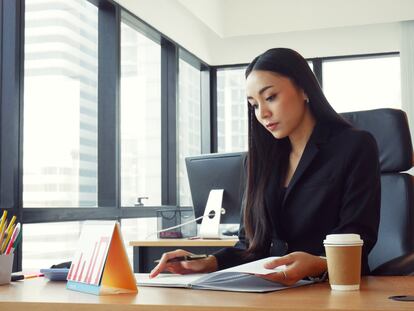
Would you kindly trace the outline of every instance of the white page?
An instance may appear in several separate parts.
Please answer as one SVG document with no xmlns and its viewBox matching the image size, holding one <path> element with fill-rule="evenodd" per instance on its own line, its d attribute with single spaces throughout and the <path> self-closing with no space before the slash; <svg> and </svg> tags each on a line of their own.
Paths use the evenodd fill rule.
<svg viewBox="0 0 414 311">
<path fill-rule="evenodd" d="M 262 278 L 249 274 L 234 272 L 224 272 L 220 274 L 210 274 L 210 279 L 202 278 L 193 283 L 193 288 L 201 289 L 218 290 L 228 291 L 245 292 L 255 292 L 260 293 L 281 290 L 289 288 L 294 287 L 311 284 L 313 282 L 309 281 L 301 280 L 294 284 L 290 286 L 286 286 L 278 283 L 269 281 Z"/>
<path fill-rule="evenodd" d="M 279 266 L 274 269 L 267 269 L 262 266 L 267 262 L 271 261 L 272 259 L 281 258 L 279 257 L 268 257 L 263 259 L 262 259 L 230 268 L 222 270 L 214 273 L 227 272 L 236 272 L 252 274 L 260 274 L 265 275 L 273 273 L 282 271 L 286 269 L 286 265 Z"/>
<path fill-rule="evenodd" d="M 163 286 L 176 287 L 188 287 L 192 282 L 207 274 L 190 274 L 184 275 L 174 274 L 160 273 L 157 277 L 150 279 L 148 273 L 135 273 L 136 283 L 139 285 Z"/>
</svg>

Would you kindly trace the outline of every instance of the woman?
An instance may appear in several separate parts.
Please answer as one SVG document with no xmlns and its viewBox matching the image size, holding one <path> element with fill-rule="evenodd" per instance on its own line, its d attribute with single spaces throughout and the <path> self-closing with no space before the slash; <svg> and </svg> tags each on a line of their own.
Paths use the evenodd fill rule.
<svg viewBox="0 0 414 311">
<path fill-rule="evenodd" d="M 246 70 L 246 89 L 249 118 L 249 144 L 247 162 L 247 183 L 243 207 L 243 220 L 239 234 L 239 241 L 235 247 L 223 249 L 203 260 L 173 263 L 167 263 L 167 259 L 190 254 L 182 249 L 163 254 L 161 261 L 151 272 L 150 277 L 154 277 L 164 269 L 176 273 L 211 272 L 269 256 L 282 256 L 266 264 L 267 269 L 286 264 L 288 268 L 283 272 L 278 272 L 262 277 L 286 285 L 290 285 L 305 277 L 319 277 L 328 269 L 324 255 L 323 240 L 327 234 L 340 233 L 358 233 L 364 241 L 362 259 L 362 274 L 369 274 L 367 256 L 377 240 L 380 205 L 380 177 L 378 152 L 375 140 L 369 133 L 355 129 L 338 115 L 329 104 L 305 59 L 293 50 L 282 48 L 269 50 L 255 58 Z"/>
</svg>

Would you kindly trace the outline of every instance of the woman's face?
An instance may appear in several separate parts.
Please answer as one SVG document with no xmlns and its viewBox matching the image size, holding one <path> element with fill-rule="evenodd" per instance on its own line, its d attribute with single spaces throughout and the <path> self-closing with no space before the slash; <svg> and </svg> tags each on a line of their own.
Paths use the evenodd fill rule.
<svg viewBox="0 0 414 311">
<path fill-rule="evenodd" d="M 307 108 L 305 102 L 307 98 L 303 90 L 300 89 L 288 78 L 270 71 L 254 70 L 249 75 L 246 80 L 246 93 L 248 102 L 254 109 L 256 118 L 275 138 L 280 139 L 291 135 L 300 125 L 307 112 Z"/>
</svg>

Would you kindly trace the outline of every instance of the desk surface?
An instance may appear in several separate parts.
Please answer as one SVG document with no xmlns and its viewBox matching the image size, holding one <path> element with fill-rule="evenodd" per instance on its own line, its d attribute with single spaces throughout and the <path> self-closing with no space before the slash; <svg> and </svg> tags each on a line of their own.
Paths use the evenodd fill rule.
<svg viewBox="0 0 414 311">
<path fill-rule="evenodd" d="M 221 239 L 223 240 L 217 239 L 218 240 L 210 239 L 196 239 L 192 240 L 188 239 L 159 239 L 157 240 L 144 240 L 130 241 L 129 244 L 130 246 L 139 247 L 168 247 L 172 246 L 177 247 L 206 247 L 211 246 L 215 247 L 217 246 L 221 247 L 234 246 L 238 240 L 236 239 Z"/>
<path fill-rule="evenodd" d="M 51 282 L 41 278 L 25 280 L 8 285 L 0 286 L 0 310 L 11 310 L 15 311 L 26 310 L 57 310 L 61 311 L 72 310 L 142 310 L 160 311 L 167 310 L 201 310 L 205 311 L 222 310 L 228 311 L 241 310 L 307 310 L 311 311 L 322 310 L 369 310 L 377 311 L 396 310 L 414 310 L 414 302 L 399 302 L 388 299 L 391 295 L 414 294 L 414 277 L 371 277 L 363 278 L 360 291 L 348 292 L 339 292 L 331 291 L 328 283 L 318 284 L 263 294 L 226 292 L 202 290 L 140 287 L 137 295 L 125 294 L 102 296 L 97 296 L 66 290 L 63 282 Z"/>
</svg>

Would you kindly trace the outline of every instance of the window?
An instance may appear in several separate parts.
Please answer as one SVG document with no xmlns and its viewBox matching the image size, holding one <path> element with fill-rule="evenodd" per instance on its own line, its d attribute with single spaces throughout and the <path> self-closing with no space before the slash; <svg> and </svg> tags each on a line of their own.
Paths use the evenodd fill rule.
<svg viewBox="0 0 414 311">
<path fill-rule="evenodd" d="M 316 62 L 319 69 L 322 65 L 323 90 L 328 100 L 337 112 L 354 111 L 381 108 L 385 107 L 401 109 L 400 69 L 399 55 L 367 56 L 350 58 L 334 59 L 316 59 L 307 62 L 312 71 Z M 244 68 L 226 68 L 217 70 L 217 152 L 231 152 L 248 150 L 248 119 L 245 96 L 245 87 Z"/>
<path fill-rule="evenodd" d="M 390 56 L 350 58 L 337 60 L 329 60 L 323 61 L 322 71 L 323 73 L 323 86 L 324 92 L 328 100 L 337 112 L 355 111 L 382 108 L 396 108 L 401 109 L 401 94 L 400 71 L 400 64 L 399 55 L 388 55 Z"/>
<path fill-rule="evenodd" d="M 55 222 L 57 223 L 37 224 L 23 224 L 23 261 L 22 265 L 24 270 L 28 271 L 33 270 L 37 271 L 41 268 L 47 268 L 54 264 L 56 264 L 72 260 L 76 250 L 78 241 L 81 231 L 83 222 Z"/>
<path fill-rule="evenodd" d="M 245 92 L 245 75 L 244 77 L 245 68 L 239 69 L 223 69 L 217 71 L 217 112 L 218 152 L 230 152 L 243 151 L 247 150 L 248 142 L 247 133 L 248 125 L 247 104 Z"/>
<path fill-rule="evenodd" d="M 26 0 L 25 27 L 24 114 L 23 179 L 23 207 L 97 207 L 97 112 L 98 9 L 86 0 L 70 1 L 48 1 Z"/>
<path fill-rule="evenodd" d="M 141 218 L 121 219 L 121 229 L 124 242 L 128 257 L 131 264 L 133 267 L 133 247 L 129 246 L 129 241 L 144 240 L 150 239 L 149 240 L 157 238 L 157 218 L 153 217 L 149 218 Z"/>
<path fill-rule="evenodd" d="M 179 61 L 179 92 L 178 115 L 178 162 L 179 202 L 180 206 L 185 206 L 192 205 L 191 197 L 185 163 L 185 156 L 201 154 L 201 71 L 181 59 Z"/>
<path fill-rule="evenodd" d="M 167 201 L 176 201 L 175 192 L 181 191 L 181 204 L 190 204 L 184 156 L 201 152 L 201 106 L 208 112 L 210 107 L 201 105 L 201 83 L 209 84 L 208 67 L 191 54 L 182 58 L 178 66 L 175 59 L 179 46 L 111 0 L 24 0 L 24 5 L 19 1 L 9 1 L 7 5 L 0 4 L 4 18 L 2 27 L 7 36 L 2 36 L 2 77 L 11 77 L 3 82 L 3 97 L 9 104 L 2 106 L 3 127 L 11 130 L 1 142 L 3 167 L 0 186 L 4 205 L 14 214 L 20 215 L 24 230 L 22 247 L 17 249 L 17 268 L 26 270 L 43 268 L 72 258 L 81 229 L 83 220 L 90 218 L 91 213 L 102 219 L 119 219 L 123 217 L 138 217 L 140 220 L 122 221 L 125 225 L 122 231 L 136 233 L 137 228 L 153 232 L 154 221 L 142 216 L 152 217 L 161 203 L 161 173 L 170 181 L 176 178 L 177 182 L 171 182 L 164 189 L 164 196 L 174 193 Z M 169 108 L 161 107 L 161 94 L 170 94 L 167 85 L 171 86 L 171 80 L 161 84 L 164 73 L 178 75 L 175 67 L 180 67 L 179 104 L 172 95 L 164 98 Z M 161 120 L 172 120 L 177 114 L 177 129 L 161 142 L 161 131 L 168 128 Z M 122 209 L 136 203 L 139 196 L 150 197 L 145 203 L 155 209 Z M 170 158 L 161 157 L 161 147 L 178 151 Z M 24 50 L 24 73 L 20 72 L 20 54 Z M 204 149 L 209 149 L 210 137 L 206 135 Z M 180 158 L 176 167 L 166 160 Z M 161 51 L 168 61 L 161 63 Z M 24 23 L 24 39 L 19 30 Z M 100 66 L 105 66 L 103 72 L 98 73 Z M 103 168 L 100 163 L 111 163 Z M 20 90 L 25 91 L 21 99 Z"/>
<path fill-rule="evenodd" d="M 161 205 L 161 199 L 161 76 L 161 50 L 160 45 L 142 34 L 131 25 L 123 21 L 121 25 L 121 55 L 120 126 L 121 148 L 121 206 L 133 206 L 138 197 L 148 197 L 145 205 Z"/>
</svg>

